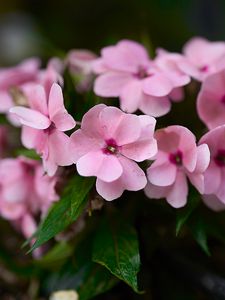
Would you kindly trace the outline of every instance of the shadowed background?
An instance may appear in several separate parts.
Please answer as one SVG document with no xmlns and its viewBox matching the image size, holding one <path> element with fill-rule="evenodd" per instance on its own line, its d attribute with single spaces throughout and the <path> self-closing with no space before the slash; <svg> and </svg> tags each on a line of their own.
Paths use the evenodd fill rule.
<svg viewBox="0 0 225 300">
<path fill-rule="evenodd" d="M 38 55 L 47 58 L 53 54 L 60 54 L 60 51 L 65 51 L 72 48 L 87 48 L 97 51 L 104 45 L 113 43 L 122 38 L 131 38 L 149 45 L 153 49 L 159 46 L 172 50 L 179 51 L 186 40 L 195 35 L 201 35 L 213 40 L 220 40 L 225 39 L 225 20 L 224 16 L 225 6 L 225 1 L 221 0 L 124 0 L 65 0 L 61 1 L 49 0 L 42 1 L 38 0 L 9 0 L 0 2 L 0 64 L 5 65 L 16 62 L 27 56 Z"/>
</svg>

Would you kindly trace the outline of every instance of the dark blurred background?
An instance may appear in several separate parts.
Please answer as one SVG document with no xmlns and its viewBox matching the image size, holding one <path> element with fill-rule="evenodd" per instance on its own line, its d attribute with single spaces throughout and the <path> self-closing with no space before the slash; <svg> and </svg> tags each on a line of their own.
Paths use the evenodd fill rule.
<svg viewBox="0 0 225 300">
<path fill-rule="evenodd" d="M 97 51 L 103 46 L 124 38 L 128 38 L 143 42 L 152 49 L 159 46 L 172 50 L 179 51 L 186 40 L 195 35 L 201 35 L 213 40 L 225 40 L 225 0 L 219 0 L 64 0 L 60 1 L 54 0 L 2 0 L 0 4 L 0 65 L 7 65 L 18 61 L 27 56 L 38 55 L 46 59 L 53 55 L 60 55 L 72 48 L 87 48 Z"/>
</svg>

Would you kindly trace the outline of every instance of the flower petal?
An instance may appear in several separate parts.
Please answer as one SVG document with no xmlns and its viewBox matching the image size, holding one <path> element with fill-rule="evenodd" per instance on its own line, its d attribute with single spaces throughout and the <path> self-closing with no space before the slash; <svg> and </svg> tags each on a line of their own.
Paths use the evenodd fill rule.
<svg viewBox="0 0 225 300">
<path fill-rule="evenodd" d="M 45 129 L 49 127 L 51 123 L 51 122 L 46 116 L 39 112 L 32 109 L 26 108 L 25 107 L 15 106 L 10 109 L 10 113 L 12 113 L 16 115 L 19 119 L 21 123 L 21 124 L 37 129 Z"/>
</svg>

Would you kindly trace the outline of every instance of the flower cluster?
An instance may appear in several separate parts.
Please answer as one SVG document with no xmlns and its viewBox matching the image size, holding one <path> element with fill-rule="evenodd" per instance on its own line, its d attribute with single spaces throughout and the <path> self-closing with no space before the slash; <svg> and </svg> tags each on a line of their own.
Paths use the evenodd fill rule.
<svg viewBox="0 0 225 300">
<path fill-rule="evenodd" d="M 120 197 L 125 190 L 132 191 L 144 190 L 147 196 L 154 199 L 165 198 L 170 205 L 176 208 L 184 206 L 187 202 L 189 182 L 197 189 L 206 205 L 215 210 L 225 209 L 225 74 L 225 42 L 209 42 L 202 38 L 193 38 L 184 47 L 182 53 L 171 53 L 163 49 L 158 49 L 154 58 L 150 57 L 146 49 L 138 42 L 123 40 L 112 46 L 102 48 L 100 57 L 87 50 L 71 50 L 64 60 L 52 58 L 45 69 L 41 69 L 39 59 L 31 58 L 14 67 L 0 69 L 0 113 L 5 114 L 12 125 L 21 127 L 21 142 L 26 149 L 34 149 L 41 157 L 43 164 L 23 157 L 13 158 L 6 157 L 8 130 L 2 124 L 0 131 L 0 214 L 5 218 L 19 224 L 25 236 L 32 234 L 36 225 L 34 217 L 38 213 L 44 214 L 51 204 L 59 198 L 55 191 L 55 184 L 59 176 L 58 167 L 76 164 L 77 172 L 82 176 L 96 176 L 96 190 L 106 200 L 113 200 Z M 209 130 L 197 144 L 195 136 L 188 128 L 178 125 L 173 125 L 155 130 L 158 123 L 155 118 L 168 114 L 172 107 L 170 103 L 183 101 L 185 93 L 185 87 L 193 80 L 199 81 L 201 86 L 196 105 L 199 117 Z M 64 100 L 64 72 L 69 72 L 75 84 L 76 92 L 83 93 L 93 90 L 102 102 L 107 103 L 107 98 L 119 97 L 120 108 L 103 104 L 95 105 L 83 115 L 81 122 L 73 120 L 76 113 L 72 108 L 66 110 Z"/>
</svg>

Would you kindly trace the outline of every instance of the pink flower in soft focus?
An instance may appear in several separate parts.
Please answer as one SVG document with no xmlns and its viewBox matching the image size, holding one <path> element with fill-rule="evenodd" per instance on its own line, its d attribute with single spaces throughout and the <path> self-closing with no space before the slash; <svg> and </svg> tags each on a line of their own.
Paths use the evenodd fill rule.
<svg viewBox="0 0 225 300">
<path fill-rule="evenodd" d="M 204 202 L 212 209 L 217 210 L 225 209 L 225 184 L 224 186 L 225 178 L 225 125 L 216 128 L 205 134 L 200 140 L 200 144 L 205 143 L 207 144 L 210 150 L 211 157 L 209 166 L 205 173 L 205 189 L 203 197 Z"/>
<path fill-rule="evenodd" d="M 147 169 L 147 175 L 149 182 L 145 190 L 147 196 L 154 199 L 165 198 L 170 205 L 176 208 L 184 206 L 187 203 L 188 187 L 187 177 L 202 195 L 204 191 L 204 173 L 209 164 L 210 156 L 208 147 L 205 143 L 197 147 L 195 137 L 190 130 L 181 126 L 174 125 L 157 131 L 155 135 L 158 145 L 158 152 L 152 165 Z"/>
<path fill-rule="evenodd" d="M 161 48 L 157 49 L 157 55 L 155 59 L 155 63 L 160 69 L 165 71 L 168 72 L 176 72 L 176 74 L 181 74 L 179 75 L 184 76 L 186 75 L 179 67 L 181 63 L 185 60 L 184 56 L 178 53 L 172 53 L 165 50 Z M 184 96 L 184 92 L 182 87 L 178 87 L 174 89 L 173 89 L 171 93 L 169 95 L 170 100 L 171 100 L 175 102 L 179 102 L 183 100 Z"/>
<path fill-rule="evenodd" d="M 52 85 L 48 98 L 43 87 L 39 85 L 34 86 L 29 100 L 30 104 L 30 108 L 16 106 L 10 109 L 11 113 L 15 114 L 23 126 L 22 131 L 22 144 L 29 149 L 34 149 L 41 155 L 46 172 L 51 176 L 55 174 L 58 166 L 66 166 L 72 164 L 70 157 L 68 154 L 69 138 L 64 132 L 75 127 L 75 122 L 71 115 L 69 115 L 64 106 L 63 96 L 61 87 L 55 83 Z"/>
<path fill-rule="evenodd" d="M 183 53 L 186 59 L 185 61 L 179 63 L 179 67 L 181 70 L 195 79 L 202 81 L 209 75 L 219 71 L 225 68 L 225 42 L 211 42 L 206 39 L 197 37 L 190 39 L 186 44 L 183 49 Z"/>
<path fill-rule="evenodd" d="M 92 65 L 94 61 L 95 61 L 97 57 L 93 52 L 86 50 L 71 50 L 68 54 L 67 58 L 66 59 L 66 65 L 68 65 L 69 70 L 71 74 L 75 77 L 77 91 L 82 93 L 90 90 L 93 82 L 94 76 L 93 70 L 92 69 Z"/>
<path fill-rule="evenodd" d="M 200 118 L 206 125 L 210 130 L 218 126 L 225 124 L 225 70 L 222 71 L 214 74 L 207 77 L 203 83 L 199 94 L 197 100 L 197 106 L 198 114 Z"/>
<path fill-rule="evenodd" d="M 120 197 L 124 190 L 136 191 L 144 188 L 147 182 L 145 174 L 136 162 L 140 162 L 153 157 L 157 151 L 157 143 L 153 136 L 156 120 L 149 116 L 138 116 L 130 114 L 126 114 L 117 108 L 113 107 L 108 107 L 103 104 L 99 104 L 89 110 L 83 117 L 80 129 L 74 132 L 71 136 L 71 155 L 74 162 L 77 166 L 78 173 L 83 176 L 97 176 L 96 188 L 99 194 L 107 200 L 112 200 Z"/>
<path fill-rule="evenodd" d="M 164 69 L 157 65 L 154 61 L 150 59 L 146 50 L 143 46 L 133 41 L 123 40 L 118 43 L 117 45 L 104 48 L 101 52 L 101 58 L 96 60 L 95 64 L 93 64 L 94 71 L 98 74 L 100 74 L 95 81 L 94 88 L 95 93 L 99 96 L 106 97 L 119 97 L 121 109 L 130 113 L 134 112 L 138 109 L 149 115 L 156 116 L 161 116 L 169 112 L 171 104 L 169 97 L 170 93 L 175 89 L 183 86 L 189 83 L 190 79 L 189 76 L 185 75 L 173 67 Z"/>
<path fill-rule="evenodd" d="M 14 105 L 13 100 L 10 93 L 13 88 L 17 87 L 22 86 L 28 82 L 36 80 L 39 68 L 40 62 L 39 60 L 35 58 L 31 58 L 24 61 L 15 67 L 3 68 L 0 69 L 0 113 L 7 113 L 10 108 Z"/>
<path fill-rule="evenodd" d="M 28 238 L 36 231 L 36 223 L 35 218 L 40 215 L 44 215 L 53 202 L 58 200 L 59 198 L 55 191 L 55 186 L 57 181 L 57 177 L 49 177 L 44 174 L 42 167 L 39 162 L 21 157 L 14 159 L 1 159 L 0 164 L 0 215 L 4 218 L 10 221 L 23 233 L 26 238 Z"/>
<path fill-rule="evenodd" d="M 7 130 L 6 126 L 2 125 L 0 125 L 0 158 L 3 157 L 6 151 L 7 146 L 8 142 L 7 135 Z"/>
</svg>

